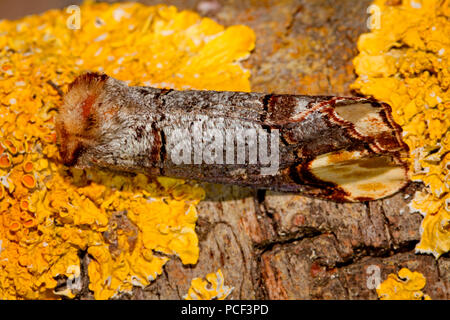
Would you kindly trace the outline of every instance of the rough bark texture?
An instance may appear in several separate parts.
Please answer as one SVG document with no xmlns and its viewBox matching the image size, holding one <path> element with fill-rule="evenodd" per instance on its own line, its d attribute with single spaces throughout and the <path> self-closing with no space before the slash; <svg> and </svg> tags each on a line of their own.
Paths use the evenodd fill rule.
<svg viewBox="0 0 450 320">
<path fill-rule="evenodd" d="M 196 266 L 185 267 L 175 258 L 164 267 L 164 274 L 144 290 L 138 288 L 130 299 L 179 299 L 187 292 L 192 278 L 201 277 L 220 268 L 224 271 L 226 284 L 235 286 L 231 299 L 377 299 L 376 291 L 367 285 L 369 266 L 375 265 L 381 268 L 381 280 L 403 267 L 423 273 L 428 282 L 423 291 L 435 299 L 449 299 L 450 260 L 447 254 L 436 261 L 431 255 L 414 255 L 414 248 L 420 237 L 419 229 L 422 218 L 419 213 L 411 213 L 407 205 L 418 185 L 412 185 L 405 191 L 383 200 L 356 204 L 343 204 L 308 198 L 300 195 L 258 191 L 228 186 L 206 184 L 207 198 L 198 205 L 199 217 L 197 229 L 200 239 L 200 259 Z M 254 28 L 257 36 L 256 49 L 244 65 L 251 69 L 252 91 L 301 94 L 350 95 L 348 87 L 354 78 L 351 60 L 357 53 L 356 42 L 359 34 L 366 32 L 367 8 L 372 1 L 329 0 L 301 1 L 220 1 L 214 10 L 200 12 L 226 25 L 242 23 Z M 183 8 L 198 10 L 204 1 L 167 1 Z M 144 1 L 150 5 L 159 1 Z"/>
</svg>

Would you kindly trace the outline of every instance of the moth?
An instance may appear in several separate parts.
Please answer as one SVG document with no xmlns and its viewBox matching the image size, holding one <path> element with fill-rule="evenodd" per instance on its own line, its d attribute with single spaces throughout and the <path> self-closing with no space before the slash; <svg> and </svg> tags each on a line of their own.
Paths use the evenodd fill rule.
<svg viewBox="0 0 450 320">
<path fill-rule="evenodd" d="M 182 91 L 139 86 L 129 86 L 124 82 L 102 74 L 90 72 L 80 75 L 69 85 L 56 119 L 57 141 L 62 162 L 66 165 L 81 168 L 92 167 L 122 171 L 197 180 L 215 183 L 240 185 L 286 192 L 295 192 L 337 201 L 363 201 L 379 199 L 393 194 L 408 184 L 408 167 L 406 161 L 408 148 L 401 138 L 402 130 L 393 120 L 390 105 L 369 98 L 297 95 L 186 90 Z"/>
</svg>

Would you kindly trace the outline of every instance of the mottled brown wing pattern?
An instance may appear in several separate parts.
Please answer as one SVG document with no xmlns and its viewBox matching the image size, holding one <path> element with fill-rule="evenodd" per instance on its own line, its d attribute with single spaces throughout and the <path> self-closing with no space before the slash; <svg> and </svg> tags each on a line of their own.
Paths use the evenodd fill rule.
<svg viewBox="0 0 450 320">
<path fill-rule="evenodd" d="M 182 91 L 142 87 L 130 87 L 123 82 L 102 74 L 88 73 L 78 77 L 69 87 L 58 115 L 56 123 L 61 159 L 66 164 L 84 168 L 93 166 L 115 170 L 239 185 L 300 193 L 338 201 L 363 201 L 386 197 L 396 192 L 409 182 L 406 162 L 407 146 L 401 141 L 401 128 L 393 121 L 389 105 L 370 99 L 353 97 L 337 97 L 206 91 Z"/>
</svg>

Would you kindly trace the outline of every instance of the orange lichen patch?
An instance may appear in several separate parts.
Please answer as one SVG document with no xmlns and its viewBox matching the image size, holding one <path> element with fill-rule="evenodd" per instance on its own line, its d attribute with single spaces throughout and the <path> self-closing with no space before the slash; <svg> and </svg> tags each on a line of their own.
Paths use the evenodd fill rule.
<svg viewBox="0 0 450 320">
<path fill-rule="evenodd" d="M 421 291 L 426 285 L 426 280 L 424 276 L 420 273 L 411 271 L 406 268 L 403 268 L 398 272 L 398 276 L 394 274 L 389 274 L 387 279 L 380 284 L 376 290 L 380 300 L 432 300 L 429 296 L 425 294 Z"/>
<path fill-rule="evenodd" d="M 198 240 L 195 230 L 197 216 L 196 205 L 204 195 L 204 190 L 190 183 L 168 178 L 152 178 L 142 175 L 130 176 L 95 170 L 82 170 L 61 166 L 55 138 L 55 116 L 62 99 L 49 81 L 66 92 L 69 83 L 85 70 L 100 71 L 135 85 L 151 85 L 159 87 L 249 91 L 249 72 L 239 65 L 239 60 L 247 56 L 254 46 L 254 35 L 251 29 L 243 26 L 224 27 L 211 20 L 189 11 L 178 12 L 175 7 L 134 4 L 98 4 L 86 3 L 81 6 L 81 28 L 75 31 L 67 27 L 68 14 L 63 10 L 53 10 L 16 21 L 0 20 L 0 151 L 0 240 L 2 244 L 0 255 L 0 299 L 55 299 L 61 296 L 74 297 L 81 289 L 72 285 L 79 276 L 80 264 L 79 251 L 87 252 L 91 256 L 88 268 L 89 288 L 97 299 L 106 299 L 137 286 L 144 287 L 157 277 L 170 257 L 177 256 L 185 264 L 196 264 L 199 254 Z M 57 286 L 56 277 L 67 280 L 67 288 Z M 84 113 L 89 113 L 87 102 Z"/>
<path fill-rule="evenodd" d="M 10 231 L 15 232 L 19 230 L 20 228 L 20 224 L 18 222 L 14 222 L 9 225 L 9 229 Z"/>
<path fill-rule="evenodd" d="M 449 235 L 450 231 L 450 214 L 448 208 L 442 207 L 438 211 L 431 214 L 427 214 L 424 219 L 421 226 L 422 238 L 420 243 L 417 248 L 424 252 L 432 254 L 436 252 L 447 252 L 450 247 L 450 239 Z"/>
<path fill-rule="evenodd" d="M 34 188 L 36 185 L 36 181 L 33 175 L 29 174 L 26 174 L 22 176 L 22 180 L 21 180 L 24 186 L 30 189 Z"/>
<path fill-rule="evenodd" d="M 33 170 L 33 162 L 29 161 L 27 161 L 23 163 L 23 168 L 24 172 L 29 173 Z"/>
<path fill-rule="evenodd" d="M 35 220 L 31 218 L 23 222 L 23 226 L 27 228 L 30 228 L 35 226 Z"/>
<path fill-rule="evenodd" d="M 10 140 L 4 140 L 3 143 L 6 147 L 9 152 L 13 155 L 15 155 L 16 154 L 18 150 L 14 142 Z"/>
<path fill-rule="evenodd" d="M 422 181 L 426 187 L 425 192 L 418 192 L 410 205 L 412 211 L 420 211 L 424 216 L 421 229 L 422 233 L 421 241 L 416 247 L 416 252 L 432 253 L 436 258 L 450 250 L 449 207 L 444 205 L 450 201 L 450 166 L 448 165 L 450 157 L 450 71 L 448 67 L 450 58 L 450 38 L 442 35 L 450 34 L 450 0 L 425 0 L 403 1 L 394 6 L 383 0 L 377 0 L 373 3 L 381 9 L 380 28 L 361 36 L 358 42 L 360 53 L 354 60 L 354 66 L 359 77 L 352 87 L 363 94 L 388 102 L 392 106 L 394 120 L 403 127 L 403 139 L 409 146 L 410 178 L 414 181 Z"/>
<path fill-rule="evenodd" d="M 0 156 L 0 168 L 9 168 L 11 165 L 11 160 L 9 155 L 8 154 L 4 154 Z"/>
<path fill-rule="evenodd" d="M 23 210 L 28 210 L 30 208 L 28 200 L 24 199 L 20 200 L 20 208 Z"/>
<path fill-rule="evenodd" d="M 235 288 L 229 287 L 224 285 L 224 278 L 221 269 L 218 269 L 218 271 L 214 273 L 210 273 L 206 275 L 206 281 L 200 278 L 196 278 L 192 279 L 190 289 L 189 287 L 188 293 L 184 297 L 185 300 L 223 300 L 227 298 Z"/>
</svg>

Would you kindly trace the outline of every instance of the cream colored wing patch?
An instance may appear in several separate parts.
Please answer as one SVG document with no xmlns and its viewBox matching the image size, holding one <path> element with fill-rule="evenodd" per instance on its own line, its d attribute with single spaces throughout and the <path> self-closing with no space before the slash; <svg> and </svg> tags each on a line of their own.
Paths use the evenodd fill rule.
<svg viewBox="0 0 450 320">
<path fill-rule="evenodd" d="M 355 135 L 367 141 L 370 145 L 373 151 L 378 153 L 387 151 L 391 152 L 395 151 L 399 151 L 403 149 L 403 145 L 397 142 L 401 140 L 400 136 L 396 136 L 397 131 L 393 130 L 393 120 L 389 118 L 390 114 L 383 108 L 376 107 L 370 103 L 357 103 L 352 105 L 337 106 L 333 109 L 338 117 L 352 124 Z"/>
<path fill-rule="evenodd" d="M 406 185 L 408 181 L 404 165 L 398 161 L 391 155 L 380 155 L 375 154 L 371 155 L 368 151 L 348 151 L 342 150 L 321 155 L 309 163 L 309 171 L 319 180 L 332 183 L 346 193 L 345 199 L 349 201 L 358 201 L 371 200 L 385 197 L 393 194 Z"/>
</svg>

